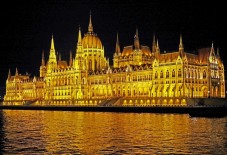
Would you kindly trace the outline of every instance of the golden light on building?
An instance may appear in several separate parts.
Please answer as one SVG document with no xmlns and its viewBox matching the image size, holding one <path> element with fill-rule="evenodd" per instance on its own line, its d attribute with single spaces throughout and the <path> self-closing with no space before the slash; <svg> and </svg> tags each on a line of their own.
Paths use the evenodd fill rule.
<svg viewBox="0 0 227 155">
<path fill-rule="evenodd" d="M 104 55 L 104 47 L 100 39 L 93 30 L 92 20 L 90 15 L 88 31 L 82 38 L 80 27 L 79 30 L 75 59 L 70 52 L 69 62 L 62 60 L 60 56 L 57 60 L 54 43 L 54 37 L 52 36 L 48 62 L 45 62 L 43 53 L 40 69 L 40 76 L 31 78 L 30 75 L 20 75 L 17 69 L 14 76 L 9 72 L 6 82 L 6 93 L 4 97 L 4 104 L 22 104 L 36 101 L 36 104 L 71 105 L 88 105 L 92 106 L 99 105 L 104 106 L 113 105 L 117 106 L 122 105 L 130 106 L 135 105 L 143 106 L 158 105 L 186 105 L 186 98 L 206 98 L 210 97 L 221 98 L 225 98 L 225 89 L 224 66 L 219 54 L 219 50 L 215 51 L 213 45 L 209 48 L 205 48 L 198 50 L 198 54 L 193 54 L 185 51 L 184 49 L 182 36 L 180 36 L 179 47 L 178 51 L 161 53 L 158 41 L 153 35 L 153 40 L 152 47 L 146 46 L 140 44 L 138 28 L 134 37 L 134 44 L 123 48 L 121 52 L 120 45 L 119 36 L 117 35 L 115 52 L 113 54 L 113 66 L 109 66 L 109 60 Z"/>
</svg>

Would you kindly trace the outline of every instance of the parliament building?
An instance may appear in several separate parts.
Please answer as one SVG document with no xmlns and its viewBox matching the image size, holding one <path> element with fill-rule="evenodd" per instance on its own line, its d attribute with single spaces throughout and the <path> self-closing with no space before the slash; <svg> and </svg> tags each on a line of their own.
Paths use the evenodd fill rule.
<svg viewBox="0 0 227 155">
<path fill-rule="evenodd" d="M 92 20 L 90 15 L 88 31 L 83 37 L 81 31 L 79 27 L 77 46 L 74 58 L 71 52 L 68 61 L 61 60 L 61 57 L 56 55 L 53 35 L 51 41 L 48 62 L 45 61 L 43 52 L 41 63 L 39 77 L 32 77 L 27 74 L 23 75 L 19 73 L 17 69 L 13 76 L 9 69 L 8 77 L 6 81 L 6 93 L 4 97 L 4 104 L 9 105 L 16 104 L 65 105 L 83 105 L 94 106 L 98 105 L 103 106 L 120 105 L 127 106 L 134 105 L 138 106 L 159 105 L 186 105 L 186 98 L 225 98 L 225 87 L 224 66 L 219 54 L 219 50 L 215 50 L 212 43 L 211 48 L 203 48 L 198 50 L 196 55 L 185 51 L 184 48 L 182 36 L 180 36 L 178 50 L 171 52 L 161 52 L 159 46 L 158 40 L 153 35 L 153 42 L 151 47 L 140 44 L 138 29 L 134 36 L 134 42 L 131 46 L 126 46 L 121 50 L 118 36 L 117 34 L 115 52 L 113 52 L 113 66 L 110 66 L 109 59 L 105 57 L 104 47 L 100 39 L 93 29 Z"/>
</svg>

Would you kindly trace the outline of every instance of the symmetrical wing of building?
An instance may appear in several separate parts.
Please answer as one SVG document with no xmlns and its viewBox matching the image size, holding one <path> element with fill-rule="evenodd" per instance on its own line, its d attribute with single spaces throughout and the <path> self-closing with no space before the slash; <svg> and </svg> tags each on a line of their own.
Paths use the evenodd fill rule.
<svg viewBox="0 0 227 155">
<path fill-rule="evenodd" d="M 152 47 L 141 45 L 139 40 L 138 29 L 134 37 L 134 44 L 129 46 L 125 46 L 121 52 L 118 36 L 116 42 L 116 48 L 113 57 L 113 66 L 109 66 L 109 61 L 104 54 L 104 47 L 100 39 L 93 30 L 92 20 L 90 15 L 88 31 L 82 38 L 80 27 L 79 29 L 77 47 L 74 59 L 71 52 L 69 61 L 60 60 L 62 58 L 57 58 L 55 48 L 53 35 L 51 40 L 51 44 L 48 61 L 45 62 L 43 53 L 40 69 L 40 77 L 30 77 L 30 75 L 23 75 L 19 74 L 17 68 L 14 76 L 9 72 L 6 82 L 6 93 L 4 97 L 4 103 L 8 104 L 13 103 L 18 103 L 15 101 L 38 101 L 42 103 L 65 104 L 81 104 L 92 105 L 105 104 L 105 100 L 112 100 L 113 104 L 121 98 L 125 99 L 123 104 L 184 104 L 184 100 L 180 99 L 191 98 L 206 98 L 210 97 L 225 98 L 225 89 L 224 66 L 219 54 L 219 50 L 215 51 L 213 45 L 209 48 L 205 48 L 198 50 L 197 54 L 193 54 L 185 51 L 182 38 L 180 35 L 179 50 L 172 52 L 160 52 L 158 41 L 153 37 Z"/>
</svg>

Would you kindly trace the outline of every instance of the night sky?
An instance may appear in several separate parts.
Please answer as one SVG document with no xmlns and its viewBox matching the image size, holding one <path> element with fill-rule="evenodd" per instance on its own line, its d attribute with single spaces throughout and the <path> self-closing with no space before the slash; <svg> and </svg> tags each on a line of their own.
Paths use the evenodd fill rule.
<svg viewBox="0 0 227 155">
<path fill-rule="evenodd" d="M 0 69 L 0 86 L 4 87 L 9 68 L 12 74 L 16 73 L 14 68 L 18 67 L 19 73 L 24 74 L 27 72 L 34 76 L 39 76 L 39 67 L 41 63 L 41 59 L 42 51 L 44 51 L 46 60 L 48 59 L 51 36 L 53 33 L 55 41 L 55 50 L 62 54 L 62 59 L 68 60 L 70 49 L 75 56 L 75 52 L 79 25 L 81 26 L 82 34 L 86 33 L 89 20 L 89 12 L 92 11 L 92 20 L 95 33 L 97 33 L 105 48 L 105 54 L 111 61 L 115 47 L 117 31 L 118 31 L 121 49 L 125 46 L 133 44 L 133 38 L 137 27 L 139 31 L 140 44 L 151 46 L 154 32 L 159 41 L 161 52 L 168 51 L 178 50 L 179 40 L 180 33 L 182 34 L 185 51 L 192 52 L 203 47 L 210 47 L 213 40 L 215 49 L 219 47 L 221 57 L 225 64 L 227 54 L 227 35 L 226 31 L 227 25 L 225 24 L 227 21 L 225 4 L 215 2 L 207 2 L 202 4 L 197 1 L 170 1 L 152 0 L 148 1 L 138 0 L 130 0 L 126 1 L 122 0 L 101 0 L 95 1 L 83 0 L 79 1 L 69 0 L 55 0 L 51 1 L 33 0 L 25 0 L 15 2 L 6 2 L 6 4 L 1 4 L 0 18 L 1 22 L 0 27 L 0 48 L 1 52 Z"/>
</svg>

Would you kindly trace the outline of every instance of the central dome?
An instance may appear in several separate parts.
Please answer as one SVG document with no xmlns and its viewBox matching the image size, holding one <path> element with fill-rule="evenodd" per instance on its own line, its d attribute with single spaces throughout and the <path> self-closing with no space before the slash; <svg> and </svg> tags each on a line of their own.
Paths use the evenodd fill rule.
<svg viewBox="0 0 227 155">
<path fill-rule="evenodd" d="M 87 33 L 83 38 L 82 42 L 83 48 L 94 48 L 101 49 L 102 47 L 102 43 L 98 36 L 96 34 L 92 33 Z"/>
<path fill-rule="evenodd" d="M 91 48 L 102 49 L 102 44 L 99 38 L 93 31 L 92 21 L 91 19 L 91 15 L 90 13 L 90 17 L 88 29 L 88 33 L 86 34 L 85 35 L 83 38 L 82 42 L 83 48 Z"/>
</svg>

